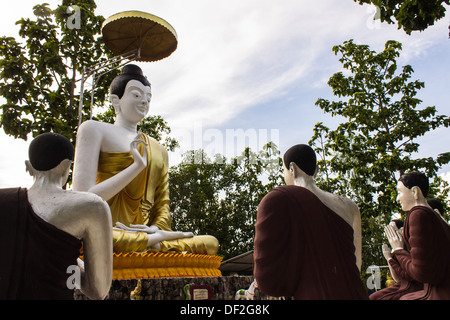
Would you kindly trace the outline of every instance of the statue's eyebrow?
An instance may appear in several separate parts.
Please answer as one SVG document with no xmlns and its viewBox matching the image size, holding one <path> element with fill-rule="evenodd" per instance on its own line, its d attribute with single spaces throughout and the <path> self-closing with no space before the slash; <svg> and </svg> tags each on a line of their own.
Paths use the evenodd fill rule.
<svg viewBox="0 0 450 320">
<path fill-rule="evenodd" d="M 133 86 L 129 86 L 126 91 L 137 90 L 142 93 L 149 94 L 151 95 L 151 92 L 149 92 L 145 91 L 140 88 L 136 86 L 132 85 Z"/>
</svg>

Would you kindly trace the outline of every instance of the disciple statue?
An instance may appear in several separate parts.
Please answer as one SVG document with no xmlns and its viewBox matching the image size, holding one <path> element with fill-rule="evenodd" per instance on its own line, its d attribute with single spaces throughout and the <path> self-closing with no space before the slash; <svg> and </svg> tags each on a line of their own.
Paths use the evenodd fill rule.
<svg viewBox="0 0 450 320">
<path fill-rule="evenodd" d="M 103 299 L 109 292 L 112 276 L 112 238 L 110 209 L 106 202 L 96 195 L 83 192 L 68 191 L 63 189 L 68 177 L 74 154 L 74 149 L 68 138 L 56 133 L 46 133 L 38 136 L 29 145 L 29 159 L 26 163 L 28 171 L 34 178 L 34 183 L 28 190 L 24 188 L 0 189 L 0 225 L 2 240 L 0 245 L 2 257 L 0 265 L 0 299 L 53 300 L 74 300 L 74 288 L 78 287 L 89 299 Z M 79 259 L 81 246 L 84 254 L 83 260 Z"/>
<path fill-rule="evenodd" d="M 392 251 L 388 244 L 382 244 L 382 251 L 385 258 L 388 263 L 389 270 L 392 276 L 392 280 L 389 281 L 395 282 L 394 283 L 381 290 L 375 292 L 370 295 L 370 300 L 398 300 L 404 295 L 421 290 L 423 290 L 423 284 L 415 280 L 405 273 L 403 272 L 398 272 L 398 265 L 389 262 L 392 258 Z M 397 219 L 390 222 L 391 227 L 398 232 L 403 232 L 403 221 Z M 405 246 L 403 247 L 408 250 Z"/>
<path fill-rule="evenodd" d="M 286 185 L 274 188 L 262 200 L 258 208 L 254 244 L 254 274 L 260 290 L 267 295 L 281 297 L 292 297 L 299 300 L 359 299 L 364 300 L 368 299 L 368 295 L 360 278 L 361 256 L 361 220 L 358 207 L 350 200 L 321 190 L 313 183 L 317 168 L 315 151 L 303 143 L 290 148 L 283 156 L 284 172 Z"/>
<path fill-rule="evenodd" d="M 418 172 L 409 172 L 400 177 L 397 186 L 397 199 L 406 215 L 402 233 L 396 226 L 391 224 L 385 227 L 386 235 L 392 250 L 385 252 L 391 269 L 402 278 L 412 279 L 417 282 L 423 284 L 423 289 L 412 292 L 406 292 L 398 298 L 402 300 L 450 300 L 450 227 L 442 218 L 442 216 L 431 208 L 426 198 L 429 188 L 429 181 L 425 174 Z M 389 287 L 380 291 L 379 296 L 383 298 L 383 293 L 389 293 Z"/>
<path fill-rule="evenodd" d="M 137 132 L 137 127 L 141 120 L 148 114 L 151 97 L 151 84 L 137 65 L 127 64 L 112 82 L 110 88 L 110 100 L 117 116 L 114 124 L 100 122 L 92 120 L 85 121 L 79 128 L 76 145 L 73 181 L 73 190 L 95 193 L 107 201 L 111 209 L 113 231 L 114 253 L 141 252 L 149 249 L 165 252 L 171 251 L 215 255 L 218 249 L 218 242 L 215 237 L 207 235 L 194 236 L 191 232 L 176 232 L 171 230 L 171 215 L 169 209 L 168 154 L 164 147 L 153 138 Z"/>
</svg>

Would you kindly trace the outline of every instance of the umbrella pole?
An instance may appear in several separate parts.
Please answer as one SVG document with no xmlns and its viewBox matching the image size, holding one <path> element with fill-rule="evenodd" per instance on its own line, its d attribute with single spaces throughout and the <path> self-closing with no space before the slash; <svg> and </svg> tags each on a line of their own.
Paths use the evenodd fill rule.
<svg viewBox="0 0 450 320">
<path fill-rule="evenodd" d="M 94 102 L 94 94 L 97 82 L 99 81 L 100 77 L 127 64 L 140 58 L 141 50 L 139 48 L 125 54 L 111 58 L 103 62 L 98 63 L 91 68 L 84 67 L 81 79 L 80 95 L 78 115 L 78 128 L 83 121 L 82 116 L 83 103 L 85 87 L 86 80 L 93 75 L 93 82 L 91 92 L 90 119 L 92 119 L 93 108 Z M 117 63 L 122 63 L 116 66 L 110 66 Z M 104 69 L 107 69 L 99 74 L 98 72 Z M 129 60 L 124 63 L 121 62 L 125 60 Z"/>
</svg>

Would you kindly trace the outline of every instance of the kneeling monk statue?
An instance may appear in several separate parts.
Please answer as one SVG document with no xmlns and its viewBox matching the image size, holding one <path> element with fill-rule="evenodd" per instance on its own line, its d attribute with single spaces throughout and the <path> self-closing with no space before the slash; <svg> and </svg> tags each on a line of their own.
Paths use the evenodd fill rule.
<svg viewBox="0 0 450 320">
<path fill-rule="evenodd" d="M 113 266 L 111 216 L 108 204 L 98 196 L 90 193 L 69 191 L 62 189 L 69 175 L 75 149 L 68 138 L 56 133 L 45 133 L 36 137 L 29 145 L 29 158 L 26 162 L 27 169 L 35 180 L 31 188 L 14 188 L 0 189 L 0 229 L 1 239 L 0 286 L 0 300 L 74 300 L 74 287 L 79 288 L 89 299 L 104 299 L 108 293 L 111 285 Z M 85 257 L 79 260 L 81 246 Z"/>
<path fill-rule="evenodd" d="M 168 154 L 164 147 L 154 139 L 137 131 L 137 126 L 148 113 L 151 96 L 151 85 L 138 66 L 129 64 L 124 67 L 121 73 L 112 82 L 110 88 L 110 99 L 116 114 L 115 124 L 111 124 L 92 120 L 85 121 L 78 130 L 73 177 L 73 189 L 77 191 L 88 191 L 98 195 L 108 202 L 111 209 L 113 230 L 114 253 L 140 252 L 150 249 L 163 252 L 182 252 L 215 255 L 218 249 L 218 242 L 216 238 L 208 235 L 196 236 L 189 232 L 175 232 L 171 230 L 171 215 L 169 210 L 168 161 Z"/>
<path fill-rule="evenodd" d="M 316 171 L 316 156 L 314 150 L 306 145 L 300 144 L 292 147 L 283 155 L 285 186 L 276 187 L 263 198 L 258 208 L 254 244 L 254 274 L 260 290 L 266 294 L 278 297 L 292 297 L 297 300 L 333 300 L 368 299 L 368 295 L 360 278 L 361 254 L 361 223 L 359 209 L 351 200 L 324 191 L 315 186 L 314 179 Z"/>
</svg>

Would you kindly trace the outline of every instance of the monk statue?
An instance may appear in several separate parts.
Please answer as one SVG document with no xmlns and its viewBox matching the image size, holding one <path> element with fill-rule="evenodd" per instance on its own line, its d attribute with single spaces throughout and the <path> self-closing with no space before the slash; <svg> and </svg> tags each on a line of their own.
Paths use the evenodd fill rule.
<svg viewBox="0 0 450 320">
<path fill-rule="evenodd" d="M 98 195 L 109 203 L 112 217 L 114 252 L 118 253 L 139 252 L 150 250 L 165 252 L 183 252 L 214 255 L 218 249 L 218 242 L 215 237 L 207 235 L 194 236 L 191 232 L 176 232 L 171 229 L 171 215 L 169 210 L 168 161 L 168 154 L 164 147 L 154 139 L 137 131 L 137 126 L 148 113 L 151 96 L 151 84 L 137 65 L 127 64 L 112 82 L 110 88 L 110 101 L 116 113 L 116 118 L 113 124 L 90 120 L 86 121 L 80 126 L 77 137 L 73 178 L 73 189 L 79 191 L 88 191 Z"/>
<path fill-rule="evenodd" d="M 110 209 L 106 202 L 96 195 L 82 192 L 67 191 L 63 189 L 68 177 L 74 154 L 74 149 L 68 138 L 56 133 L 46 133 L 38 136 L 29 144 L 29 159 L 26 163 L 27 170 L 34 178 L 34 182 L 30 189 L 20 188 L 0 189 L 0 224 L 2 240 L 0 245 L 2 256 L 0 266 L 0 299 L 29 300 L 41 299 L 52 300 L 74 300 L 74 288 L 78 287 L 89 299 L 103 299 L 109 293 L 112 277 L 112 237 Z M 81 246 L 83 246 L 83 260 L 79 259 Z M 74 283 L 70 282 L 72 275 Z"/>
<path fill-rule="evenodd" d="M 442 201 L 438 199 L 427 199 L 427 202 L 434 211 L 436 211 L 444 220 L 444 214 L 446 213 L 443 205 Z M 446 222 L 450 225 L 450 220 Z"/>
<path fill-rule="evenodd" d="M 409 172 L 400 177 L 397 186 L 397 199 L 406 215 L 402 233 L 393 225 L 385 226 L 385 232 L 391 248 L 391 253 L 387 252 L 390 268 L 395 269 L 395 273 L 403 278 L 407 277 L 423 284 L 423 289 L 400 296 L 400 300 L 450 300 L 450 226 L 442 219 L 441 215 L 432 209 L 426 199 L 429 187 L 429 181 L 425 174 L 418 172 Z"/>
<path fill-rule="evenodd" d="M 390 263 L 392 256 L 391 248 L 385 242 L 382 246 L 382 251 L 385 258 L 388 264 L 389 269 L 392 276 L 392 280 L 394 283 L 390 286 L 383 289 L 375 292 L 369 296 L 370 300 L 398 300 L 404 295 L 421 290 L 423 290 L 423 284 L 415 280 L 409 276 L 405 273 L 400 271 L 397 264 Z M 404 221 L 397 219 L 390 222 L 390 226 L 397 232 L 403 233 Z M 407 250 L 405 246 L 403 247 Z"/>
<path fill-rule="evenodd" d="M 316 300 L 349 299 L 368 300 L 368 295 L 360 278 L 361 258 L 361 220 L 359 210 L 355 203 L 346 198 L 323 191 L 314 184 L 314 177 L 317 171 L 315 151 L 307 145 L 300 144 L 289 148 L 283 157 L 285 185 L 274 188 L 262 200 L 258 208 L 254 244 L 254 274 L 260 290 L 267 295 L 281 297 L 291 297 L 298 300 Z"/>
</svg>

